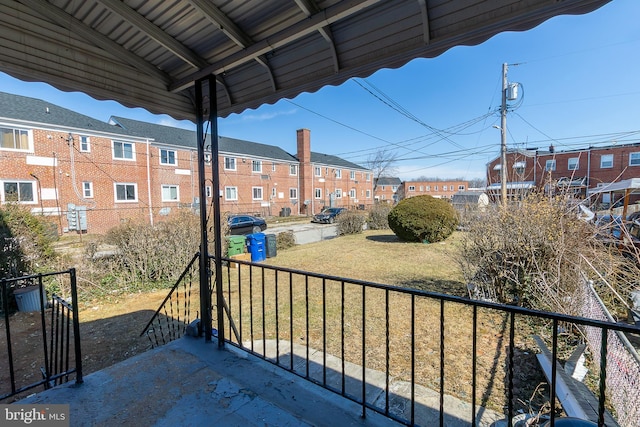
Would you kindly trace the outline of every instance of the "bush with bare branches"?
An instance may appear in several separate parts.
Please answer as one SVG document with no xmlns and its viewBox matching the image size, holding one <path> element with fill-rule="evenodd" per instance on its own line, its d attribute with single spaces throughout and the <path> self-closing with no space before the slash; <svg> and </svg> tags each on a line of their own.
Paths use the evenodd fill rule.
<svg viewBox="0 0 640 427">
<path fill-rule="evenodd" d="M 471 225 L 462 245 L 459 261 L 466 279 L 476 287 L 469 287 L 479 296 L 502 302 L 576 315 L 580 314 L 576 304 L 581 285 L 581 275 L 606 283 L 601 296 L 615 298 L 615 294 L 627 296 L 634 286 L 640 271 L 636 262 L 628 257 L 623 257 L 615 247 L 606 245 L 599 239 L 594 225 L 579 219 L 575 206 L 568 204 L 561 198 L 550 198 L 534 195 L 517 204 L 487 212 Z"/>
</svg>

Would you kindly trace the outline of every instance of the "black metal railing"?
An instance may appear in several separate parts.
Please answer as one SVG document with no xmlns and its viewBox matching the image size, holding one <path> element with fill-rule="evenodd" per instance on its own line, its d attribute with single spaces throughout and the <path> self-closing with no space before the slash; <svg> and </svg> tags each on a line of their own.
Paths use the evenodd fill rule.
<svg viewBox="0 0 640 427">
<path fill-rule="evenodd" d="M 634 326 L 546 312 L 447 295 L 223 258 L 223 320 L 225 341 L 361 405 L 363 417 L 369 411 L 374 411 L 407 425 L 440 425 L 461 424 L 487 426 L 500 419 L 512 420 L 512 425 L 528 413 L 534 418 L 544 412 L 553 426 L 556 418 L 566 415 L 556 401 L 558 385 L 561 380 L 558 363 L 564 360 L 580 338 L 597 333 L 598 339 L 587 345 L 589 367 L 593 373 L 589 379 L 595 402 L 590 418 L 600 426 L 617 425 L 610 413 L 611 396 L 620 388 L 618 383 L 611 384 L 607 373 L 613 370 L 608 341 L 618 334 L 640 334 L 640 329 Z M 186 334 L 190 323 L 199 317 L 189 307 L 199 307 L 197 254 L 145 329 L 155 347 Z M 550 350 L 551 372 L 548 384 L 538 368 L 536 354 L 543 351 L 535 342 L 540 336 Z M 631 356 L 625 368 L 630 377 L 640 376 L 640 368 Z M 626 401 L 640 401 L 640 390 L 627 392 Z M 616 414 L 618 419 L 633 419 L 633 414 Z M 209 287 L 213 307 L 219 303 Z M 216 309 L 211 324 L 217 325 Z M 620 356 L 616 352 L 615 363 L 620 365 Z"/>
<path fill-rule="evenodd" d="M 3 279 L 0 280 L 4 329 L 3 343 L 7 353 L 6 366 L 2 370 L 2 387 L 0 391 L 0 401 L 10 398 L 37 387 L 42 386 L 46 389 L 52 386 L 66 382 L 75 377 L 76 384 L 83 382 L 80 334 L 77 303 L 76 273 L 73 269 L 58 272 Z M 71 303 L 56 294 L 52 295 L 51 301 L 47 301 L 44 280 L 55 279 L 61 282 L 68 280 L 71 294 Z M 24 298 L 29 295 L 30 301 L 23 302 L 25 310 L 36 310 L 22 313 L 15 311 L 15 298 Z"/>
<path fill-rule="evenodd" d="M 227 342 L 360 404 L 363 417 L 369 409 L 408 425 L 447 425 L 461 422 L 470 425 L 489 425 L 498 419 L 514 420 L 522 412 L 530 412 L 532 417 L 545 411 L 553 426 L 556 418 L 566 415 L 555 401 L 559 375 L 557 366 L 580 337 L 597 329 L 601 342 L 587 348 L 596 405 L 591 417 L 599 426 L 610 425 L 613 419 L 607 410 L 610 406 L 607 378 L 608 337 L 619 333 L 640 334 L 638 327 L 539 311 L 448 295 L 263 265 L 224 258 L 224 290 L 225 322 Z M 541 400 L 546 403 L 535 406 L 533 393 L 540 393 L 536 382 L 545 383 L 533 373 L 538 371 L 536 354 L 541 351 L 535 342 L 535 335 L 544 337 L 551 352 L 552 373 Z M 627 399 L 640 401 L 640 389 Z M 640 373 L 637 365 L 630 374 Z"/>
<path fill-rule="evenodd" d="M 141 336 L 146 334 L 153 348 L 167 343 L 183 336 L 187 333 L 189 327 L 197 327 L 197 335 L 202 332 L 201 326 L 191 324 L 199 319 L 199 266 L 196 262 L 199 258 L 199 253 L 196 253 L 171 289 L 157 310 L 142 331 Z M 194 304 L 191 299 L 197 300 Z"/>
</svg>

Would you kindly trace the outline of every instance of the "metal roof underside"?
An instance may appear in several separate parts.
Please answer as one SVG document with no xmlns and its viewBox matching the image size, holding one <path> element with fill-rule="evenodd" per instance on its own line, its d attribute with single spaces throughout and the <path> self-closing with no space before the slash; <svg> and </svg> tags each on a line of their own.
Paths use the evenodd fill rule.
<svg viewBox="0 0 640 427">
<path fill-rule="evenodd" d="M 556 15 L 587 13 L 605 4 L 610 0 L 260 0 L 0 0 L 0 70 L 22 80 L 46 82 L 63 91 L 81 91 L 97 99 L 113 100 L 130 107 L 142 107 L 154 113 L 165 113 L 177 119 L 195 120 L 194 80 L 214 75 L 216 80 L 218 115 L 222 117 L 284 98 L 292 98 L 303 92 L 314 92 L 326 85 L 337 85 L 354 76 L 365 77 L 382 68 L 398 68 L 413 59 L 434 57 L 457 45 L 476 45 L 500 32 L 527 30 Z"/>
</svg>

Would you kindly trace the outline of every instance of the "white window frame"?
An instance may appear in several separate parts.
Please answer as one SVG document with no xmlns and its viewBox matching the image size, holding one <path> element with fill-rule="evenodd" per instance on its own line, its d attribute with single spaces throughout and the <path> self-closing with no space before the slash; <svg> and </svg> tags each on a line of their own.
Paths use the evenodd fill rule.
<svg viewBox="0 0 640 427">
<path fill-rule="evenodd" d="M 164 165 L 177 166 L 177 152 L 176 150 L 172 150 L 160 148 L 159 151 L 159 161 L 161 165 Z M 166 154 L 166 161 L 163 161 L 163 152 L 167 153 Z M 173 162 L 170 161 L 170 153 L 173 153 Z"/>
<path fill-rule="evenodd" d="M 349 192 L 349 197 L 355 199 L 356 197 L 356 189 L 351 189 Z"/>
<path fill-rule="evenodd" d="M 335 175 L 337 179 L 341 179 L 342 177 L 342 170 L 340 169 L 335 169 Z"/>
<path fill-rule="evenodd" d="M 224 157 L 224 170 L 233 170 L 233 171 L 237 170 L 237 165 L 236 158 L 234 157 Z"/>
<path fill-rule="evenodd" d="M 465 185 L 461 185 L 463 184 L 459 185 L 458 186 L 458 191 L 465 191 Z"/>
<path fill-rule="evenodd" d="M 115 160 L 134 161 L 136 160 L 136 156 L 135 143 L 123 141 L 112 140 L 112 158 Z M 122 146 L 123 157 L 116 156 L 116 146 L 117 144 Z M 126 157 L 125 154 L 126 153 L 125 146 L 131 146 L 131 157 Z"/>
<path fill-rule="evenodd" d="M 322 199 L 322 188 L 315 188 L 314 193 L 315 195 L 315 199 Z"/>
<path fill-rule="evenodd" d="M 83 181 L 82 184 L 83 197 L 86 198 L 94 198 L 93 187 L 93 183 L 90 181 Z"/>
<path fill-rule="evenodd" d="M 554 159 L 547 159 L 545 163 L 545 168 L 544 170 L 548 172 L 549 171 L 555 171 L 556 169 L 556 160 Z"/>
<path fill-rule="evenodd" d="M 434 191 L 438 191 L 438 187 L 436 184 L 434 187 Z"/>
<path fill-rule="evenodd" d="M 600 158 L 600 168 L 602 169 L 606 169 L 613 168 L 614 159 L 614 155 L 612 154 L 602 154 Z"/>
<path fill-rule="evenodd" d="M 226 186 L 225 189 L 225 200 L 230 201 L 237 201 L 238 199 L 238 188 L 235 186 Z"/>
<path fill-rule="evenodd" d="M 335 198 L 337 199 L 341 199 L 342 197 L 342 189 L 336 188 L 335 191 Z"/>
<path fill-rule="evenodd" d="M 371 198 L 371 190 L 367 189 L 365 193 L 366 194 L 366 198 L 369 199 Z"/>
<path fill-rule="evenodd" d="M 276 172 L 277 167 L 277 163 L 273 162 L 272 165 L 272 169 L 271 167 L 272 172 Z"/>
<path fill-rule="evenodd" d="M 252 169 L 252 173 L 262 173 L 262 161 L 260 160 L 252 160 L 252 166 L 251 164 Z"/>
<path fill-rule="evenodd" d="M 577 157 L 573 157 L 575 158 L 569 158 L 567 162 L 567 169 L 572 171 L 574 170 L 578 170 L 579 168 L 579 158 Z"/>
<path fill-rule="evenodd" d="M 205 188 L 206 192 L 206 196 L 207 198 L 211 198 L 212 196 L 212 187 L 210 186 L 206 186 Z"/>
<path fill-rule="evenodd" d="M 415 186 L 412 185 L 408 187 L 408 191 L 415 191 Z"/>
<path fill-rule="evenodd" d="M 252 200 L 263 200 L 263 187 L 252 187 Z"/>
<path fill-rule="evenodd" d="M 133 203 L 138 202 L 138 198 L 137 183 L 114 182 L 114 201 L 117 203 Z M 118 196 L 118 187 L 122 187 L 120 186 L 125 186 L 125 195 L 126 193 L 126 187 L 131 186 L 133 187 L 134 193 L 134 198 L 132 199 L 119 199 Z"/>
<path fill-rule="evenodd" d="M 430 191 L 431 191 L 431 187 L 432 186 L 428 185 L 425 187 L 427 192 Z"/>
<path fill-rule="evenodd" d="M 34 204 L 38 203 L 36 183 L 34 181 L 14 180 L 4 180 L 0 181 L 1 185 L 0 189 L 2 197 L 2 202 L 9 202 L 23 204 Z M 5 189 L 5 184 L 15 184 L 18 191 L 18 200 L 7 200 L 7 195 Z M 21 200 L 21 194 L 20 187 L 27 184 L 31 186 L 31 192 L 32 200 Z"/>
<path fill-rule="evenodd" d="M 297 176 L 298 174 L 298 165 L 296 164 L 290 164 L 289 173 L 290 176 Z"/>
<path fill-rule="evenodd" d="M 277 195 L 277 191 L 276 187 L 273 187 L 271 191 L 271 199 L 275 199 Z"/>
<path fill-rule="evenodd" d="M 629 166 L 640 166 L 640 152 L 633 152 L 629 154 Z"/>
<path fill-rule="evenodd" d="M 169 184 L 165 184 L 161 186 L 161 198 L 163 202 L 176 202 L 180 201 L 179 192 L 179 185 Z M 175 188 L 175 196 L 174 198 L 171 194 L 171 190 Z M 165 190 L 169 191 L 169 198 L 165 197 Z"/>
<path fill-rule="evenodd" d="M 297 200 L 298 198 L 298 189 L 295 187 L 290 187 L 289 190 L 289 198 L 292 200 Z"/>
<path fill-rule="evenodd" d="M 91 152 L 90 137 L 81 135 L 79 138 L 79 151 L 82 152 Z"/>
<path fill-rule="evenodd" d="M 370 173 L 366 173 L 365 175 L 366 177 L 366 181 L 370 181 L 371 179 L 371 175 Z"/>
<path fill-rule="evenodd" d="M 317 177 L 321 177 L 321 167 L 317 166 L 315 166 L 314 169 L 314 176 Z"/>
<path fill-rule="evenodd" d="M 32 131 L 27 129 L 23 129 L 10 127 L 0 126 L 0 130 L 8 130 L 12 131 L 14 140 L 14 144 L 13 148 L 3 147 L 0 143 L 0 150 L 10 151 L 27 152 L 33 152 L 33 138 Z M 15 148 L 16 140 L 16 132 L 20 135 L 27 135 L 27 148 Z M 2 140 L 0 136 L 0 141 Z"/>
<path fill-rule="evenodd" d="M 355 171 L 350 171 L 350 178 L 351 180 L 355 180 Z"/>
</svg>

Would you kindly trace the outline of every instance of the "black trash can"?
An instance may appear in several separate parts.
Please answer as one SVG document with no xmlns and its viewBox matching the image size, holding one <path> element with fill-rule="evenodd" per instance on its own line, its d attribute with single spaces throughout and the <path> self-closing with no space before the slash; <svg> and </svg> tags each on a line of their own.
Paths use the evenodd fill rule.
<svg viewBox="0 0 640 427">
<path fill-rule="evenodd" d="M 277 236 L 274 234 L 267 234 L 265 235 L 266 243 L 266 257 L 270 258 L 271 257 L 275 257 L 277 254 Z"/>
</svg>

